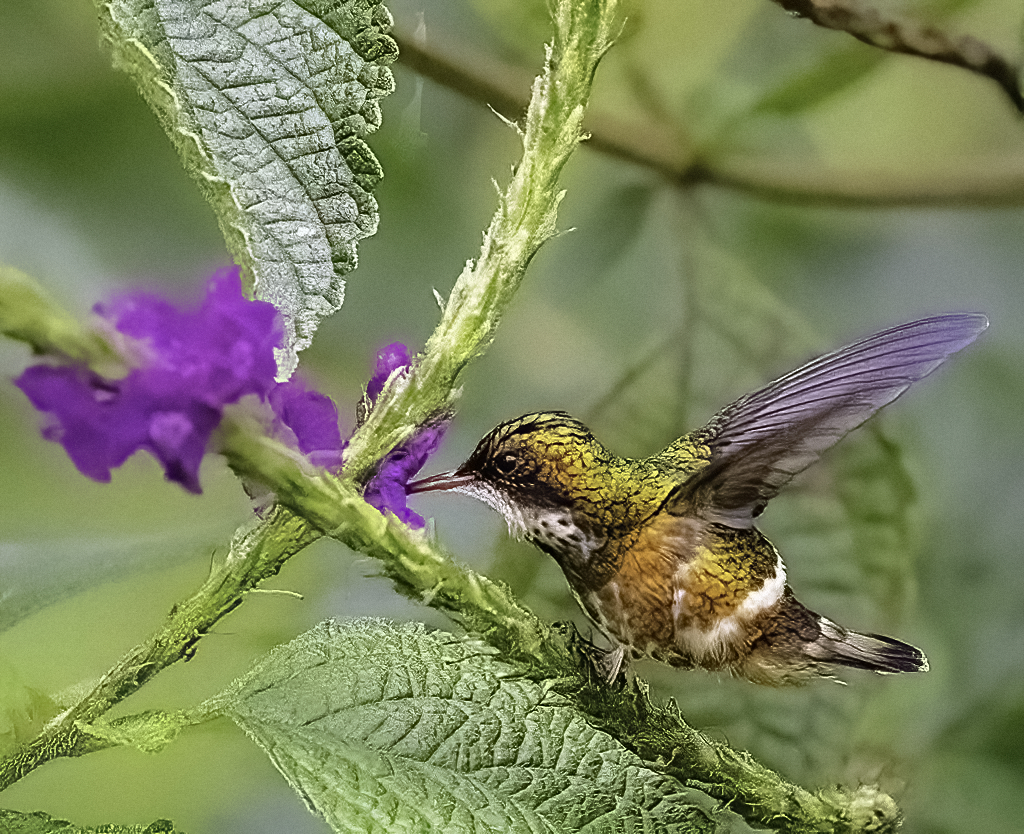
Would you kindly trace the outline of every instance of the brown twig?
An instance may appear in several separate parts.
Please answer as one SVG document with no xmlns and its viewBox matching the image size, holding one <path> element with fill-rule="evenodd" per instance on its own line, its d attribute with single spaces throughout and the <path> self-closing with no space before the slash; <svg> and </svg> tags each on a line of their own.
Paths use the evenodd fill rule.
<svg viewBox="0 0 1024 834">
<path fill-rule="evenodd" d="M 862 0 L 773 0 L 780 6 L 822 27 L 845 32 L 867 44 L 887 51 L 904 54 L 953 65 L 984 76 L 994 81 L 1003 89 L 1018 111 L 1024 114 L 1024 99 L 1018 81 L 1019 68 L 984 42 L 971 36 L 951 36 L 936 26 L 901 16 L 888 16 Z"/>
</svg>

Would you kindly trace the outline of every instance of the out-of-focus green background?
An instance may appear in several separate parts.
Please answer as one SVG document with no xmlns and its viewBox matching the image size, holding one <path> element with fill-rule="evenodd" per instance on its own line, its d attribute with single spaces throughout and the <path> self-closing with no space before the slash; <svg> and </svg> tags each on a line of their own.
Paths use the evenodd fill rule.
<svg viewBox="0 0 1024 834">
<path fill-rule="evenodd" d="M 737 188 L 706 186 L 682 192 L 647 169 L 583 149 L 566 170 L 561 227 L 575 230 L 546 245 L 491 350 L 468 374 L 460 415 L 431 471 L 459 462 L 493 424 L 532 409 L 563 408 L 589 421 L 600 438 L 622 454 L 650 454 L 734 398 L 822 350 L 916 316 L 947 310 L 985 310 L 991 330 L 774 502 L 762 523 L 788 560 L 792 584 L 805 602 L 850 627 L 893 634 L 923 647 L 933 663 L 928 675 L 891 678 L 847 674 L 848 684 L 777 690 L 641 664 L 660 696 L 675 696 L 692 723 L 737 744 L 806 787 L 875 780 L 901 800 L 911 833 L 1019 831 L 1024 817 L 1024 536 L 1024 439 L 1023 212 L 1016 208 L 860 208 L 758 199 Z M 656 119 L 710 156 L 772 170 L 835 170 L 837 177 L 919 175 L 942 181 L 974 167 L 1012 171 L 1024 165 L 1024 125 L 992 83 L 952 68 L 903 57 L 882 57 L 848 38 L 791 18 L 766 0 L 636 2 L 625 34 L 599 73 L 594 110 L 626 121 Z M 215 221 L 146 107 L 99 47 L 92 5 L 84 0 L 0 1 L 0 260 L 30 272 L 79 312 L 116 289 L 141 283 L 192 296 L 226 255 Z M 30 359 L 21 345 L 0 343 L 0 629 L 0 741 L 27 730 L 44 700 L 94 679 L 157 624 L 170 605 L 196 587 L 249 509 L 244 495 L 218 459 L 206 462 L 201 498 L 164 483 L 154 462 L 139 455 L 103 486 L 78 475 L 60 448 L 40 439 L 37 417 L 10 381 Z M 383 165 L 380 232 L 360 246 L 360 268 L 349 279 L 346 303 L 303 357 L 304 371 L 339 402 L 347 427 L 377 348 L 395 339 L 419 347 L 438 318 L 431 288 L 446 294 L 465 260 L 474 255 L 495 201 L 490 179 L 503 180 L 518 151 L 515 136 L 484 106 L 418 78 L 399 63 L 382 131 L 370 140 Z M 118 749 L 46 766 L 0 796 L 0 807 L 43 811 L 91 825 L 172 819 L 187 832 L 323 831 L 252 743 L 226 722 L 189 731 L 160 756 Z M 293 561 L 271 586 L 304 595 L 258 594 L 203 641 L 194 660 L 171 669 L 123 706 L 125 711 L 186 706 L 216 692 L 263 652 L 328 616 L 377 615 L 447 626 L 442 617 L 395 596 L 370 561 L 322 541 Z M 530 547 L 506 540 L 499 518 L 468 500 L 432 495 L 416 505 L 435 517 L 437 533 L 467 564 L 506 581 L 545 618 L 580 620 L 556 566 Z M 391 6 L 405 32 L 423 22 L 427 37 L 535 70 L 542 54 L 543 2 L 402 2 Z M 941 3 L 950 30 L 972 32 L 1013 57 L 1021 54 L 1021 6 L 1015 0 Z M 772 89 L 788 96 L 750 111 Z"/>
</svg>

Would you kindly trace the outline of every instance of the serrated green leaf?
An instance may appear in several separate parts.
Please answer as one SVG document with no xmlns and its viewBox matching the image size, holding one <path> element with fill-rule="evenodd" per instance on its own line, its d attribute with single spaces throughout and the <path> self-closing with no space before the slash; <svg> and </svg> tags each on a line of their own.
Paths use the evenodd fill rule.
<svg viewBox="0 0 1024 834">
<path fill-rule="evenodd" d="M 846 514 L 853 536 L 852 555 L 861 572 L 867 594 L 875 601 L 880 611 L 896 618 L 905 608 L 913 586 L 915 546 L 910 523 L 911 509 L 916 500 L 916 488 L 904 462 L 900 446 L 886 436 L 876 423 L 865 428 L 863 442 L 847 444 L 838 457 L 836 495 Z"/>
<path fill-rule="evenodd" d="M 909 519 L 916 492 L 898 445 L 881 432 L 881 417 L 844 438 L 835 450 L 796 480 L 765 512 L 765 519 L 784 558 L 791 552 L 805 551 L 814 572 L 808 583 L 864 602 L 865 613 L 875 617 L 875 629 L 890 623 L 906 606 L 913 575 L 914 543 Z M 702 277 L 694 295 L 698 323 L 692 337 L 696 369 L 706 369 L 708 378 L 694 377 L 694 394 L 714 412 L 744 389 L 753 390 L 828 348 L 795 311 L 784 304 L 737 261 L 710 245 L 699 253 Z M 729 369 L 734 378 L 724 377 L 733 390 L 722 390 L 723 369 Z"/>
<path fill-rule="evenodd" d="M 98 4 L 105 36 L 113 46 L 115 63 L 132 76 L 215 211 L 230 250 L 251 281 L 256 296 L 274 304 L 286 317 L 288 340 L 278 355 L 279 375 L 286 378 L 296 366 L 297 352 L 309 345 L 320 320 L 342 306 L 345 275 L 356 266 L 356 243 L 376 231 L 377 206 L 371 191 L 382 175 L 379 165 L 361 137 L 380 126 L 380 99 L 392 91 L 394 81 L 386 65 L 395 59 L 395 48 L 386 33 L 391 17 L 377 0 L 343 0 L 329 3 L 256 0 L 115 0 Z"/>
<path fill-rule="evenodd" d="M 247 675 L 205 706 L 231 716 L 268 754 L 295 790 L 338 831 L 425 832 L 651 831 L 700 832 L 749 830 L 738 817 L 721 809 L 714 800 L 652 770 L 610 736 L 591 727 L 578 712 L 537 682 L 520 677 L 484 644 L 426 630 L 419 624 L 397 626 L 378 619 L 340 624 L 328 621 L 268 655 Z"/>
<path fill-rule="evenodd" d="M 16 811 L 0 809 L 0 830 L 5 834 L 183 834 L 168 820 L 157 820 L 147 825 L 130 825 L 106 824 L 99 827 L 85 827 L 76 825 L 68 821 L 52 817 L 42 812 L 27 813 Z"/>
<path fill-rule="evenodd" d="M 816 610 L 850 628 L 883 632 L 897 624 L 906 607 L 913 578 L 914 547 L 908 518 L 914 491 L 897 447 L 877 429 L 877 421 L 845 437 L 833 452 L 802 475 L 764 512 L 762 526 L 786 561 L 795 595 Z M 700 680 L 679 695 L 689 718 L 699 724 L 721 726 L 732 741 L 797 779 L 840 779 L 857 743 L 848 730 L 866 707 L 870 682 L 860 675 L 855 688 L 812 687 L 783 693 L 751 687 L 723 687 L 715 681 Z M 722 389 L 714 375 L 730 369 L 734 380 L 746 378 L 742 388 L 717 395 L 710 408 L 715 411 L 744 389 L 751 390 L 833 346 L 820 340 L 802 320 L 749 272 L 713 249 L 701 253 L 704 277 L 697 292 L 700 324 L 695 335 L 696 367 L 709 373 L 708 379 L 695 379 L 698 393 Z"/>
</svg>

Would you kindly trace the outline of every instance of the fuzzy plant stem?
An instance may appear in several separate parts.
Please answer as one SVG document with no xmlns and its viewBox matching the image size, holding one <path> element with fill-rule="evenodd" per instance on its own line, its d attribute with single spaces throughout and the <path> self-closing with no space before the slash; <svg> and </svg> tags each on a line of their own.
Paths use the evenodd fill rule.
<svg viewBox="0 0 1024 834">
<path fill-rule="evenodd" d="M 410 435 L 418 425 L 451 409 L 458 394 L 458 378 L 466 365 L 486 350 L 530 263 L 541 245 L 556 234 L 556 214 L 563 195 L 557 183 L 562 169 L 584 137 L 582 123 L 595 71 L 621 24 L 616 0 L 591 0 L 587 2 L 559 1 L 552 10 L 555 25 L 554 40 L 548 48 L 544 72 L 535 80 L 523 128 L 509 123 L 521 136 L 524 152 L 507 188 L 498 194 L 499 206 L 485 234 L 479 258 L 467 263 L 444 305 L 443 315 L 407 383 L 375 408 L 364 426 L 356 433 L 346 450 L 346 475 L 361 483 L 384 453 Z"/>
<path fill-rule="evenodd" d="M 364 482 L 383 456 L 422 424 L 450 410 L 458 392 L 458 377 L 468 362 L 485 351 L 536 250 L 555 233 L 556 210 L 562 195 L 556 184 L 562 168 L 583 137 L 580 128 L 598 62 L 610 45 L 618 19 L 617 0 L 559 0 L 553 11 L 555 32 L 542 75 L 537 79 L 521 133 L 525 150 L 507 189 L 499 194 L 499 207 L 486 234 L 481 254 L 459 276 L 438 326 L 423 355 L 400 385 L 387 385 L 370 416 L 348 443 L 344 472 L 337 483 L 309 478 L 298 468 L 283 479 L 281 465 L 261 474 L 267 482 L 281 488 L 283 494 L 304 495 L 308 505 L 297 499 L 237 532 L 227 558 L 192 597 L 175 607 L 159 630 L 107 672 L 93 690 L 55 719 L 32 741 L 0 764 L 0 791 L 46 761 L 89 751 L 77 724 L 95 720 L 168 665 L 193 654 L 198 640 L 263 580 L 276 574 L 291 556 L 329 531 L 344 527 L 340 539 L 381 559 L 403 560 L 406 554 L 380 546 L 382 516 L 363 502 L 355 486 Z M 30 344 L 37 352 L 59 351 L 95 366 L 111 351 L 84 331 L 73 338 L 75 322 L 21 274 L 4 273 L 0 296 L 0 332 Z M 438 574 L 424 583 L 441 586 L 450 561 L 440 556 L 419 570 Z M 329 506 L 320 506 L 314 498 L 360 510 L 340 521 Z M 260 470 L 236 453 L 230 459 L 240 472 Z M 400 574 L 385 562 L 385 573 Z"/>
</svg>

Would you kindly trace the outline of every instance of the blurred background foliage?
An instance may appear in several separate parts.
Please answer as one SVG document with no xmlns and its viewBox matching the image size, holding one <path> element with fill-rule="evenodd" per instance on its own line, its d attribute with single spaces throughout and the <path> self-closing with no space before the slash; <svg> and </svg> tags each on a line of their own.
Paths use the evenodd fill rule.
<svg viewBox="0 0 1024 834">
<path fill-rule="evenodd" d="M 977 182 L 1012 183 L 1024 170 L 1024 125 L 994 84 L 953 68 L 884 53 L 792 17 L 765 0 L 634 0 L 628 27 L 598 74 L 593 130 L 614 116 L 621 142 L 703 161 L 731 181 L 681 186 L 650 167 L 584 148 L 566 170 L 561 236 L 542 250 L 491 351 L 468 372 L 460 415 L 431 471 L 458 463 L 495 423 L 533 409 L 565 409 L 588 421 L 600 439 L 622 454 L 650 454 L 736 397 L 815 354 L 884 327 L 938 311 L 982 310 L 993 320 L 983 339 L 832 453 L 771 506 L 762 524 L 788 560 L 791 582 L 806 603 L 850 627 L 893 634 L 922 647 L 932 660 L 928 675 L 881 679 L 851 672 L 848 683 L 782 690 L 640 664 L 661 697 L 676 697 L 690 722 L 743 748 L 807 787 L 875 780 L 901 801 L 912 834 L 1019 830 L 1024 811 L 1024 576 L 1022 569 L 1024 300 L 1024 188 L 993 203 L 973 188 Z M 183 172 L 151 113 L 97 45 L 94 6 L 85 0 L 0 1 L 0 259 L 35 275 L 80 313 L 116 288 L 143 284 L 191 297 L 226 254 L 213 215 Z M 247 501 L 219 459 L 206 462 L 201 498 L 163 482 L 154 461 L 137 456 L 103 486 L 79 476 L 58 446 L 41 440 L 36 416 L 16 388 L 2 384 L 0 402 L 0 746 L 32 733 L 63 691 L 95 678 L 154 627 L 173 602 L 192 591 L 248 511 Z M 395 339 L 420 346 L 438 318 L 431 288 L 446 294 L 466 258 L 474 256 L 495 201 L 490 178 L 502 179 L 517 155 L 516 137 L 485 107 L 399 65 L 381 132 L 369 140 L 385 169 L 379 234 L 362 243 L 345 304 L 303 356 L 304 372 L 338 401 L 348 430 L 376 349 Z M 189 832 L 321 831 L 256 747 L 225 723 L 191 731 L 159 757 L 121 749 L 48 765 L 5 792 L 0 805 L 96 824 L 169 818 Z M 170 669 L 125 705 L 129 711 L 190 705 L 222 688 L 261 653 L 328 616 L 380 615 L 447 626 L 441 617 L 395 596 L 370 562 L 324 540 L 290 563 L 273 586 L 304 595 L 259 593 L 203 641 L 194 660 Z M 428 44 L 497 85 L 525 93 L 547 33 L 543 0 L 402 0 L 391 3 L 403 39 Z M 507 540 L 498 517 L 467 499 L 424 496 L 417 507 L 435 517 L 437 533 L 466 563 L 508 583 L 543 617 L 582 621 L 555 564 L 529 546 Z M 956 32 L 970 32 L 1014 59 L 1021 55 L 1022 7 L 1014 0 L 899 4 Z M 29 359 L 21 345 L 0 344 L 0 374 L 9 381 Z M 955 195 L 932 205 L 914 187 L 922 183 Z M 787 184 L 787 197 L 764 195 L 757 182 Z M 872 199 L 849 199 L 851 184 Z"/>
</svg>

